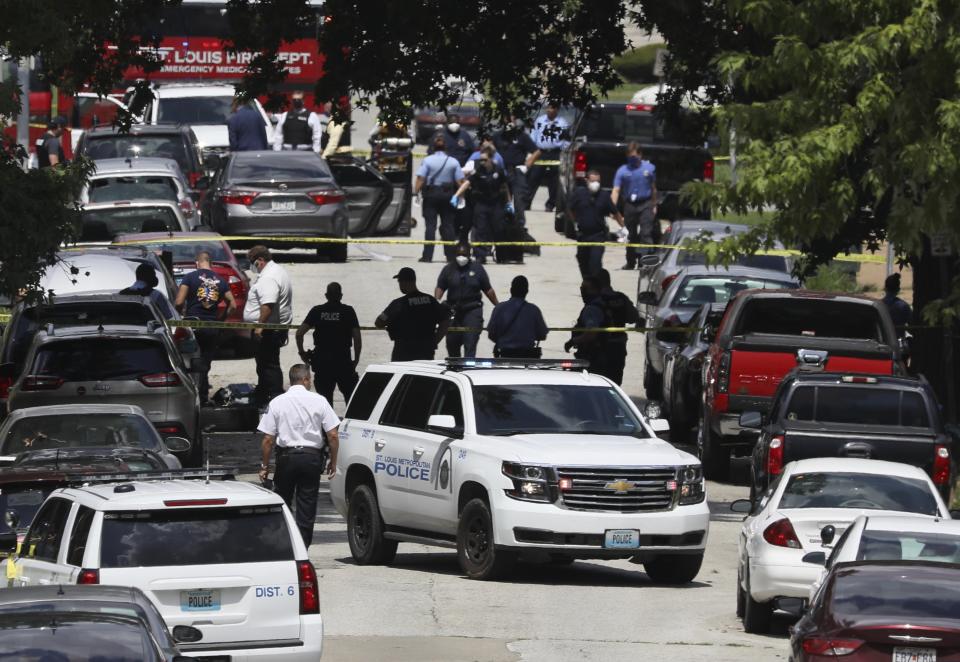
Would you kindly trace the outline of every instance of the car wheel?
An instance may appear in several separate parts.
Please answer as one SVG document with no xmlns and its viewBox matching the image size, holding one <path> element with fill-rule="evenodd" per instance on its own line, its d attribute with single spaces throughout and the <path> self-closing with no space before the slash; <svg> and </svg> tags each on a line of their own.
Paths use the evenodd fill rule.
<svg viewBox="0 0 960 662">
<path fill-rule="evenodd" d="M 383 565 L 391 562 L 395 558 L 398 542 L 384 538 L 384 524 L 381 516 L 376 495 L 372 487 L 364 483 L 355 488 L 350 497 L 347 519 L 349 548 L 354 559 L 359 565 Z"/>
<path fill-rule="evenodd" d="M 650 400 L 662 400 L 662 375 L 657 374 L 650 366 L 649 353 L 645 363 L 643 383 L 647 399 Z"/>
<path fill-rule="evenodd" d="M 567 566 L 571 565 L 575 562 L 575 558 L 571 556 L 563 554 L 549 554 L 549 564 L 556 566 Z"/>
<path fill-rule="evenodd" d="M 762 603 L 754 600 L 750 591 L 749 574 L 747 574 L 747 587 L 745 591 L 744 602 L 744 611 L 742 620 L 745 631 L 752 634 L 769 634 L 772 618 L 773 610 L 773 606 L 771 602 Z"/>
<path fill-rule="evenodd" d="M 740 570 L 738 568 L 737 581 L 736 608 L 736 616 L 741 619 L 744 617 L 746 598 L 746 594 L 742 585 L 742 578 Z"/>
<path fill-rule="evenodd" d="M 671 441 L 676 444 L 687 444 L 690 440 L 690 430 L 686 420 L 685 404 L 683 400 L 682 392 L 677 390 L 677 383 L 673 390 L 676 395 L 671 397 L 672 401 L 669 404 L 669 414 L 668 419 L 670 426 Z"/>
<path fill-rule="evenodd" d="M 469 501 L 464 507 L 459 520 L 456 540 L 458 559 L 462 570 L 470 579 L 491 580 L 505 576 L 513 567 L 517 558 L 517 553 L 496 548 L 494 544 L 494 532 L 492 518 L 488 504 L 482 499 L 476 498 Z"/>
<path fill-rule="evenodd" d="M 669 554 L 659 555 L 643 563 L 645 571 L 653 582 L 663 584 L 678 585 L 687 584 L 694 580 L 700 570 L 703 560 L 703 552 L 696 554 Z"/>
<path fill-rule="evenodd" d="M 705 477 L 711 480 L 723 481 L 728 479 L 730 471 L 730 450 L 719 445 L 713 431 L 701 420 L 699 424 L 697 437 L 698 451 L 703 467 Z"/>
</svg>

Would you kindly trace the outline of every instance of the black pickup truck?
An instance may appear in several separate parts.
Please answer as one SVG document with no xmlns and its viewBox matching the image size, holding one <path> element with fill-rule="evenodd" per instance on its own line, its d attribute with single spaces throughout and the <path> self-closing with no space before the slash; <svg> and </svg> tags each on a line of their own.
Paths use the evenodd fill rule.
<svg viewBox="0 0 960 662">
<path fill-rule="evenodd" d="M 607 190 L 612 189 L 614 176 L 618 168 L 626 163 L 626 146 L 634 140 L 641 145 L 644 159 L 655 164 L 659 206 L 658 217 L 674 220 L 680 217 L 694 217 L 709 218 L 709 214 L 697 214 L 695 210 L 685 208 L 680 201 L 679 190 L 686 183 L 696 180 L 714 180 L 714 161 L 712 155 L 701 145 L 694 144 L 671 131 L 654 114 L 655 107 L 647 104 L 621 103 L 600 103 L 588 107 L 580 116 L 573 129 L 569 146 L 561 153 L 556 229 L 573 237 L 573 220 L 567 212 L 565 202 L 575 186 L 583 184 L 588 170 L 596 170 L 600 173 L 602 186 Z"/>
<path fill-rule="evenodd" d="M 945 429 L 932 387 L 923 379 L 885 375 L 806 372 L 797 368 L 781 382 L 767 417 L 756 411 L 743 413 L 740 418 L 740 427 L 759 429 L 760 435 L 753 452 L 751 471 L 751 498 L 764 493 L 789 462 L 802 459 L 824 457 L 849 457 L 900 462 L 919 467 L 928 473 L 948 504 L 955 476 L 954 437 Z"/>
</svg>

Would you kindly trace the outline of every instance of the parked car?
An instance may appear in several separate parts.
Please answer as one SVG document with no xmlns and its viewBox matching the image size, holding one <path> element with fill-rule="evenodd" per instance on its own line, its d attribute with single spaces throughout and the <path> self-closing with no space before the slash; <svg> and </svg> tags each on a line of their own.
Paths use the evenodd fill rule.
<svg viewBox="0 0 960 662">
<path fill-rule="evenodd" d="M 136 449 L 156 456 L 161 460 L 159 469 L 181 469 L 181 461 L 172 453 L 188 454 L 191 444 L 187 439 L 174 437 L 162 439 L 141 408 L 137 406 L 121 404 L 91 404 L 86 403 L 25 408 L 13 411 L 0 426 L 0 466 L 12 462 L 16 464 L 37 464 L 45 461 L 42 452 L 61 454 L 66 451 L 85 450 L 89 455 L 122 449 Z M 119 459 L 139 457 L 114 454 Z M 32 454 L 28 459 L 22 454 Z"/>
<path fill-rule="evenodd" d="M 740 414 L 746 411 L 768 412 L 777 387 L 785 375 L 799 365 L 812 369 L 845 373 L 898 374 L 904 372 L 897 336 L 887 309 L 883 303 L 865 296 L 834 294 L 794 290 L 742 292 L 730 303 L 709 353 L 705 367 L 703 408 L 697 443 L 708 476 L 721 479 L 727 475 L 731 453 L 747 454 L 753 450 L 757 432 L 740 427 Z"/>
<path fill-rule="evenodd" d="M 741 512 L 750 511 L 742 526 L 738 546 L 737 614 L 742 618 L 745 630 L 752 633 L 767 633 L 774 610 L 785 599 L 801 601 L 807 598 L 810 586 L 818 578 L 820 566 L 804 561 L 805 555 L 812 552 L 823 552 L 834 534 L 841 534 L 860 514 L 887 515 L 913 514 L 930 518 L 949 518 L 950 514 L 937 489 L 928 476 L 918 468 L 891 462 L 845 458 L 821 458 L 792 462 L 785 467 L 780 479 L 755 501 L 736 500 L 731 507 Z"/>
<path fill-rule="evenodd" d="M 645 332 L 646 357 L 643 382 L 648 400 L 659 400 L 663 398 L 663 380 L 665 356 L 671 352 L 683 338 L 684 329 L 699 308 L 704 304 L 718 304 L 724 306 L 740 292 L 749 289 L 796 289 L 800 284 L 783 272 L 744 267 L 711 267 L 701 266 L 686 268 L 680 271 L 660 296 L 651 291 L 643 292 L 638 296 L 638 303 L 645 308 Z"/>
<path fill-rule="evenodd" d="M 337 185 L 345 191 L 347 201 L 348 225 L 348 234 L 353 237 L 369 236 L 390 233 L 401 224 L 403 211 L 393 202 L 401 203 L 406 199 L 406 214 L 409 214 L 410 192 L 410 174 L 408 170 L 404 187 L 397 188 L 388 173 L 382 173 L 374 163 L 361 160 L 351 155 L 336 154 L 327 159 L 327 165 L 331 171 Z"/>
<path fill-rule="evenodd" d="M 751 494 L 761 493 L 779 474 L 786 462 L 816 457 L 857 457 L 901 462 L 922 468 L 939 488 L 945 501 L 950 502 L 955 476 L 954 441 L 944 428 L 935 394 L 925 379 L 876 375 L 806 372 L 797 368 L 782 381 L 774 397 L 769 413 L 765 416 L 760 412 L 744 412 L 740 418 L 740 427 L 760 431 L 751 460 Z"/>
<path fill-rule="evenodd" d="M 14 591 L 0 591 L 0 616 L 23 615 L 46 616 L 55 615 L 92 614 L 117 615 L 138 619 L 144 623 L 161 651 L 165 662 L 190 659 L 182 657 L 176 639 L 193 640 L 200 632 L 189 626 L 178 626 L 172 635 L 156 607 L 140 589 L 128 586 L 82 585 L 59 585 L 55 586 L 37 586 L 23 587 Z M 89 652 L 94 654 L 98 651 L 80 651 L 72 650 L 70 655 Z"/>
<path fill-rule="evenodd" d="M 337 184 L 325 160 L 311 151 L 245 151 L 229 155 L 215 176 L 211 189 L 205 200 L 204 216 L 218 233 L 235 236 L 274 236 L 284 239 L 269 243 L 273 246 L 317 245 L 307 242 L 298 242 L 296 238 L 328 237 L 346 239 L 349 219 L 345 191 Z M 345 243 L 322 244 L 317 251 L 337 262 L 346 262 L 347 248 Z"/>
<path fill-rule="evenodd" d="M 101 327 L 49 328 L 37 333 L 24 362 L 25 369 L 10 389 L 8 408 L 10 412 L 25 408 L 61 404 L 127 404 L 141 407 L 163 438 L 182 437 L 190 441 L 190 452 L 179 455 L 186 466 L 199 466 L 203 457 L 203 439 L 199 424 L 199 397 L 197 388 L 166 329 L 149 330 L 136 327 Z"/>
<path fill-rule="evenodd" d="M 199 202 L 202 193 L 206 186 L 205 174 L 199 144 L 196 136 L 189 126 L 171 124 L 133 124 L 126 133 L 113 126 L 103 126 L 84 132 L 77 144 L 75 152 L 98 162 L 108 159 L 119 159 L 153 157 L 175 160 L 188 181 L 194 202 Z"/>
<path fill-rule="evenodd" d="M 852 662 L 871 662 L 877 660 L 890 660 L 897 662 L 948 662 L 960 656 L 960 565 L 910 561 L 891 562 L 881 561 L 839 565 L 834 568 L 814 603 L 793 629 L 790 638 L 790 662 L 813 662 L 841 657 Z"/>
<path fill-rule="evenodd" d="M 191 230 L 188 221 L 179 205 L 175 202 L 150 199 L 137 199 L 109 202 L 83 204 L 81 211 L 81 228 L 77 243 L 110 243 L 117 235 L 146 232 L 187 232 Z"/>
<path fill-rule="evenodd" d="M 838 539 L 829 553 L 819 552 L 806 554 L 803 561 L 824 566 L 819 577 L 810 588 L 809 598 L 811 603 L 834 565 L 862 561 L 919 561 L 960 564 L 960 521 L 935 519 L 911 516 L 886 516 L 864 515 L 855 520 Z M 951 510 L 952 517 L 957 518 L 960 512 Z"/>
<path fill-rule="evenodd" d="M 179 206 L 191 230 L 195 230 L 200 224 L 199 215 L 188 182 L 176 161 L 168 158 L 103 159 L 96 163 L 96 170 L 90 177 L 80 196 L 80 202 L 85 205 L 95 203 L 120 202 L 134 200 L 160 200 L 174 202 Z"/>
</svg>

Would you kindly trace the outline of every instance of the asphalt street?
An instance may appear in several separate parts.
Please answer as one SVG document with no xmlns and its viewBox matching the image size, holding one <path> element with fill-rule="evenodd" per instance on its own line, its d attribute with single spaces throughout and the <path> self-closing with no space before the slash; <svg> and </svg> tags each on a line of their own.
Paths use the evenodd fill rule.
<svg viewBox="0 0 960 662">
<path fill-rule="evenodd" d="M 464 578 L 451 550 L 402 543 L 395 563 L 386 567 L 357 567 L 350 557 L 344 520 L 333 510 L 323 484 L 315 538 L 310 554 L 318 569 L 326 636 L 324 660 L 335 662 L 370 660 L 412 661 L 601 660 L 621 659 L 709 661 L 713 662 L 787 659 L 786 624 L 781 622 L 775 636 L 746 635 L 735 615 L 736 552 L 740 516 L 729 512 L 728 502 L 748 495 L 742 480 L 737 486 L 708 483 L 708 497 L 714 514 L 704 565 L 695 583 L 679 588 L 652 585 L 641 566 L 624 561 L 578 561 L 569 566 L 522 565 L 510 581 L 484 583 Z M 293 278 L 295 320 L 302 320 L 311 306 L 322 302 L 322 291 L 331 280 L 342 282 L 345 302 L 355 307 L 362 325 L 369 325 L 399 291 L 392 277 L 402 265 L 416 268 L 421 289 L 431 292 L 443 263 L 417 264 L 420 247 L 400 245 L 350 246 L 348 264 L 318 263 L 309 251 L 290 251 L 277 257 Z M 522 273 L 531 283 L 530 301 L 540 306 L 550 326 L 570 326 L 580 309 L 579 274 L 572 249 L 544 247 L 540 257 L 528 257 L 523 265 L 487 265 L 497 295 L 507 298 L 511 278 Z M 253 468 L 259 460 L 258 441 L 253 434 L 213 435 L 210 460 Z M 254 362 L 250 359 L 216 361 L 211 376 L 214 386 L 255 381 Z M 636 399 L 642 396 L 643 335 L 630 334 L 625 390 Z M 623 249 L 608 249 L 604 264 L 611 272 L 615 287 L 634 297 L 637 272 L 622 271 Z M 388 361 L 391 346 L 385 332 L 365 331 L 361 366 Z M 562 240 L 552 228 L 552 214 L 543 213 L 544 190 L 528 215 L 530 231 L 538 240 Z M 570 334 L 553 332 L 544 344 L 545 357 L 564 357 L 563 344 Z M 298 361 L 293 337 L 280 356 L 285 368 Z M 493 346 L 486 337 L 480 342 L 479 355 L 490 355 Z M 338 393 L 333 406 L 341 414 L 345 406 Z M 423 224 L 414 229 L 413 238 L 422 238 Z"/>
</svg>

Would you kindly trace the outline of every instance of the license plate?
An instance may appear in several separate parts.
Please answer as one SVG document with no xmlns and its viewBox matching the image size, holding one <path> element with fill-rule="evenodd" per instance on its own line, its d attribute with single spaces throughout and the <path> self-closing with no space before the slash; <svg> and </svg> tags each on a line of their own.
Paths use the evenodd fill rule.
<svg viewBox="0 0 960 662">
<path fill-rule="evenodd" d="M 274 211 L 294 211 L 296 208 L 296 201 L 271 201 L 271 209 Z"/>
<path fill-rule="evenodd" d="M 180 596 L 181 610 L 189 612 L 200 612 L 219 611 L 221 608 L 221 595 L 219 590 L 194 590 L 190 591 L 181 591 Z"/>
<path fill-rule="evenodd" d="M 639 530 L 605 530 L 604 547 L 610 549 L 634 549 L 639 548 L 640 544 L 639 537 L 640 533 Z"/>
<path fill-rule="evenodd" d="M 928 648 L 894 647 L 892 662 L 936 662 L 937 658 L 937 654 L 936 649 Z"/>
</svg>

